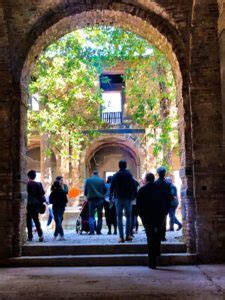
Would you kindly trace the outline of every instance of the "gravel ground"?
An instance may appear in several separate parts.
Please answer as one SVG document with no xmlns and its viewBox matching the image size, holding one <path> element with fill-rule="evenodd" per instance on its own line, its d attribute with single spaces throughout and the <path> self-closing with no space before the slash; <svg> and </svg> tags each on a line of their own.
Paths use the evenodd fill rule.
<svg viewBox="0 0 225 300">
<path fill-rule="evenodd" d="M 107 235 L 107 229 L 105 228 L 102 229 L 102 235 L 97 235 L 89 236 L 86 232 L 81 235 L 76 233 L 75 230 L 66 230 L 64 231 L 66 240 L 64 241 L 53 240 L 53 236 L 54 230 L 52 229 L 44 229 L 43 227 L 44 233 L 44 244 L 85 244 L 83 245 L 92 244 L 114 244 L 118 243 L 119 236 L 117 235 Z M 181 231 L 167 232 L 166 236 L 167 240 L 167 243 L 171 243 L 180 242 L 182 241 L 182 231 L 180 230 Z M 135 234 L 133 241 L 133 243 L 146 243 L 146 238 L 145 233 L 142 226 L 139 226 L 139 230 L 137 234 Z M 36 244 L 40 245 L 37 234 L 36 235 L 35 233 L 33 242 L 29 243 L 30 244 Z"/>
</svg>

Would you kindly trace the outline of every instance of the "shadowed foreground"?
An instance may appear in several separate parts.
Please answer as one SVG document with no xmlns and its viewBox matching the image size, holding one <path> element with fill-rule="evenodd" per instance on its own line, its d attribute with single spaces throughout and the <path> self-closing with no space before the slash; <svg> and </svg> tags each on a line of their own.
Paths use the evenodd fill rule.
<svg viewBox="0 0 225 300">
<path fill-rule="evenodd" d="M 205 299 L 225 299 L 225 265 L 202 265 L 200 266 L 177 266 L 160 268 L 157 270 L 151 270 L 145 267 L 110 267 L 80 268 L 28 268 L 0 269 L 0 299 L 130 299 Z"/>
</svg>

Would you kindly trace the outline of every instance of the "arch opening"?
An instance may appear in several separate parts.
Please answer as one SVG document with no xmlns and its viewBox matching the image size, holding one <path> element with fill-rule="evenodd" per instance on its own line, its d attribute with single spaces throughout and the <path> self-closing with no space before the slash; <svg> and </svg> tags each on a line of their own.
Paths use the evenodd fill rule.
<svg viewBox="0 0 225 300">
<path fill-rule="evenodd" d="M 29 82 L 29 78 L 32 71 L 33 65 L 38 56 L 45 47 L 66 33 L 78 28 L 81 28 L 93 24 L 102 24 L 118 26 L 136 33 L 147 40 L 158 48 L 164 53 L 170 62 L 172 67 L 176 83 L 177 92 L 177 96 L 176 100 L 178 109 L 179 125 L 179 136 L 182 156 L 181 159 L 182 170 L 186 168 L 186 151 L 185 131 L 188 126 L 184 128 L 184 112 L 188 114 L 188 112 L 184 109 L 188 107 L 188 98 L 187 89 L 188 84 L 187 79 L 187 75 L 185 70 L 184 53 L 182 53 L 182 43 L 180 43 L 180 54 L 178 58 L 174 50 L 174 45 L 154 27 L 149 23 L 151 22 L 142 19 L 138 16 L 131 15 L 126 12 L 109 10 L 93 10 L 91 11 L 85 11 L 75 15 L 67 16 L 49 28 L 39 36 L 30 49 L 21 74 L 21 87 L 23 103 L 27 103 L 27 91 Z M 184 190 L 187 190 L 188 186 L 191 182 L 192 178 L 187 179 L 184 172 L 183 175 L 183 182 Z M 195 244 L 194 239 L 190 243 Z M 185 104 L 183 100 L 187 101 Z"/>
</svg>

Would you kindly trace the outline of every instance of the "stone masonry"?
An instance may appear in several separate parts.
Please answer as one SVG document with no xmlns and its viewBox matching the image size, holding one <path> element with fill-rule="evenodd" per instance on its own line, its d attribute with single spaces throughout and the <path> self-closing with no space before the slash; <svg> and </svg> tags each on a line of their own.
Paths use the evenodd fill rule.
<svg viewBox="0 0 225 300">
<path fill-rule="evenodd" d="M 1 184 L 0 195 L 1 208 L 0 213 L 0 257 L 10 257 L 20 255 L 24 232 L 25 208 L 26 199 L 25 184 L 26 115 L 27 105 L 27 86 L 32 66 L 43 48 L 64 34 L 74 29 L 92 24 L 107 24 L 119 26 L 135 32 L 148 40 L 166 54 L 173 68 L 176 81 L 178 94 L 177 101 L 179 120 L 180 141 L 182 149 L 182 160 L 183 200 L 186 206 L 187 216 L 187 244 L 189 253 L 196 253 L 201 261 L 206 262 L 224 261 L 225 235 L 225 183 L 223 129 L 224 120 L 222 110 L 221 84 L 220 73 L 220 61 L 222 66 L 224 58 L 220 58 L 219 45 L 223 46 L 223 1 L 218 4 L 216 0 L 169 0 L 165 1 L 159 0 L 154 1 L 140 0 L 56 0 L 2 0 L 0 6 L 0 139 L 1 150 L 0 173 Z M 222 84 L 225 84 L 222 75 Z"/>
</svg>

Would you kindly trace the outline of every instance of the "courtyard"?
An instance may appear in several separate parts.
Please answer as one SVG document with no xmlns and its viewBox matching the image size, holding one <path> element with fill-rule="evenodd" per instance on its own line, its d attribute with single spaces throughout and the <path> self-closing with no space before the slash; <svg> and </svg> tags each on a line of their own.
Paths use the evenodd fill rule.
<svg viewBox="0 0 225 300">
<path fill-rule="evenodd" d="M 44 240 L 43 245 L 49 244 L 54 245 L 69 245 L 73 244 L 78 245 L 101 245 L 118 244 L 119 236 L 117 235 L 107 235 L 107 229 L 103 228 L 101 235 L 95 235 L 91 236 L 84 232 L 82 235 L 76 233 L 75 229 L 65 230 L 65 241 L 53 240 L 53 236 L 54 230 L 52 228 L 44 230 Z M 182 231 L 167 232 L 166 236 L 167 240 L 166 243 L 177 243 L 182 242 Z M 147 244 L 146 237 L 143 227 L 144 226 L 140 226 L 138 233 L 135 234 L 132 242 L 128 243 L 137 244 Z M 27 243 L 27 245 L 37 245 L 41 246 L 43 244 L 38 241 L 38 237 L 36 233 L 32 242 Z"/>
</svg>

